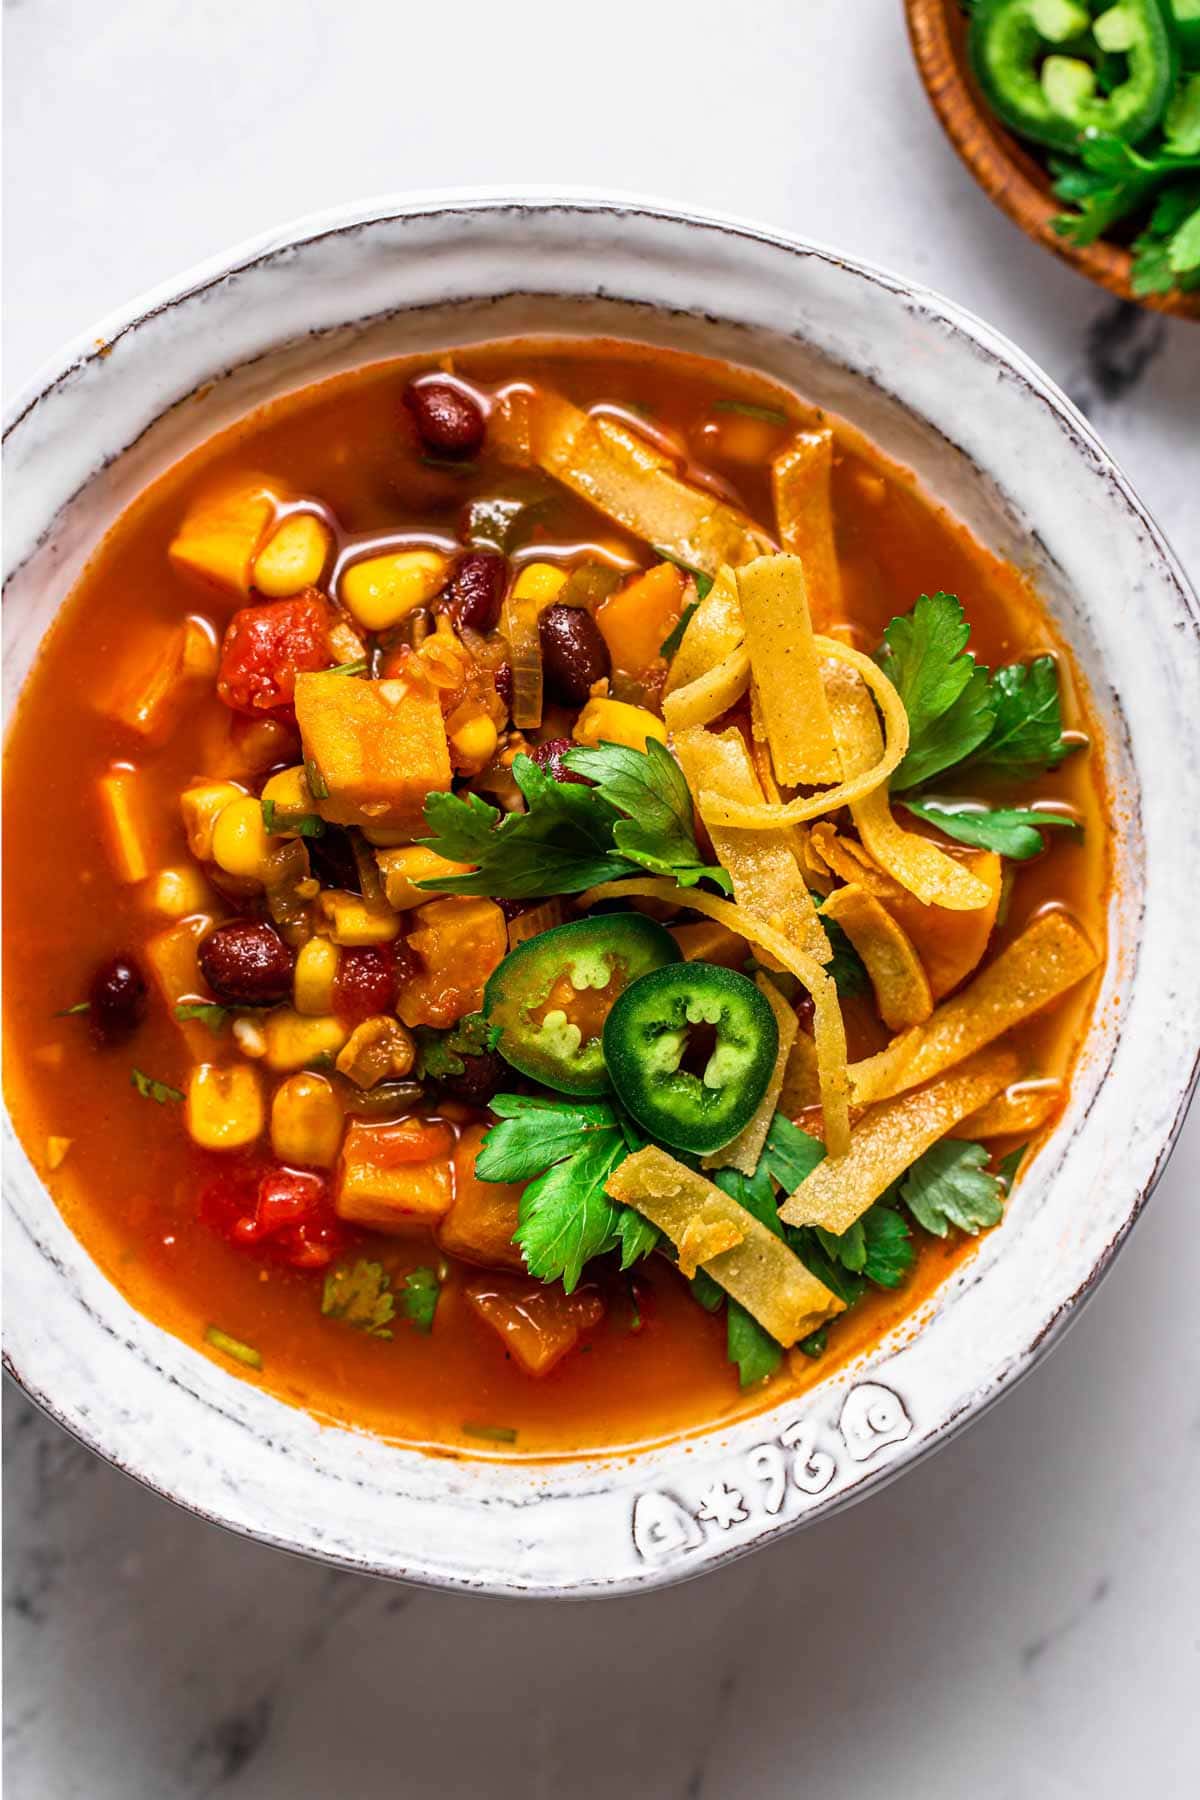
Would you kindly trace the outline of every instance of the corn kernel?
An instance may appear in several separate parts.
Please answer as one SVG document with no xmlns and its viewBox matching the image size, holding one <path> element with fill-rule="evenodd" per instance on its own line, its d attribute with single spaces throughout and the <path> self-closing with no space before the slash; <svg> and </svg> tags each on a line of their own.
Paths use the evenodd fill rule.
<svg viewBox="0 0 1200 1800">
<path fill-rule="evenodd" d="M 276 1091 L 272 1102 L 270 1128 L 273 1152 L 282 1162 L 315 1167 L 331 1167 L 337 1159 L 343 1128 L 342 1105 L 331 1083 L 321 1074 L 302 1072 L 289 1077 Z"/>
<path fill-rule="evenodd" d="M 263 867 L 272 849 L 271 840 L 264 826 L 260 802 L 252 797 L 244 796 L 224 807 L 217 817 L 212 836 L 212 858 L 229 875 L 260 880 Z"/>
<path fill-rule="evenodd" d="M 253 585 L 263 594 L 273 598 L 283 598 L 298 594 L 318 583 L 329 553 L 331 537 L 327 527 L 312 514 L 297 514 L 283 520 L 259 552 L 253 564 Z"/>
<path fill-rule="evenodd" d="M 328 928 L 329 935 L 335 944 L 348 947 L 359 947 L 391 941 L 400 933 L 399 916 L 387 904 L 371 904 L 359 895 L 340 890 L 327 890 L 319 895 L 318 905 Z"/>
<path fill-rule="evenodd" d="M 212 897 L 208 885 L 200 871 L 192 867 L 183 866 L 160 869 L 144 891 L 149 908 L 170 919 L 180 919 L 204 909 Z"/>
<path fill-rule="evenodd" d="M 333 989 L 339 962 L 339 949 L 329 939 L 314 935 L 301 947 L 297 955 L 294 972 L 294 1005 L 298 1013 L 317 1017 L 331 1013 L 333 1001 Z"/>
<path fill-rule="evenodd" d="M 449 740 L 454 766 L 459 773 L 478 773 L 492 758 L 498 743 L 498 735 L 495 725 L 485 712 L 468 719 L 450 734 Z"/>
<path fill-rule="evenodd" d="M 523 567 L 517 576 L 512 589 L 512 597 L 519 600 L 530 599 L 549 604 L 557 597 L 567 581 L 567 571 L 547 562 L 532 562 Z"/>
<path fill-rule="evenodd" d="M 190 851 L 200 862 L 213 860 L 213 835 L 216 822 L 221 812 L 232 803 L 245 797 L 243 789 L 228 781 L 193 783 L 180 794 L 181 813 Z"/>
<path fill-rule="evenodd" d="M 340 598 L 361 625 L 372 631 L 389 629 L 418 607 L 425 605 L 443 586 L 450 559 L 441 553 L 429 550 L 413 550 L 369 558 L 351 565 L 340 580 Z"/>
<path fill-rule="evenodd" d="M 252 1066 L 243 1063 L 224 1069 L 208 1063 L 201 1063 L 190 1072 L 186 1098 L 186 1124 L 190 1135 L 199 1146 L 213 1150 L 231 1150 L 241 1148 L 253 1142 L 262 1134 L 265 1117 L 261 1087 L 257 1073 Z"/>
<path fill-rule="evenodd" d="M 588 746 L 608 742 L 644 751 L 648 742 L 652 737 L 665 745 L 667 734 L 664 722 L 645 709 L 604 697 L 594 697 L 587 702 L 576 720 L 573 733 L 576 742 Z"/>
<path fill-rule="evenodd" d="M 267 1014 L 264 1023 L 267 1043 L 265 1059 L 269 1067 L 278 1072 L 291 1072 L 320 1059 L 332 1061 L 349 1037 L 349 1028 L 332 1016 L 306 1017 L 288 1008 L 277 1008 Z"/>
<path fill-rule="evenodd" d="M 437 896 L 416 886 L 417 882 L 470 873 L 469 865 L 452 861 L 429 849 L 414 845 L 376 853 L 376 860 L 383 878 L 388 905 L 398 912 L 408 911 Z"/>
</svg>

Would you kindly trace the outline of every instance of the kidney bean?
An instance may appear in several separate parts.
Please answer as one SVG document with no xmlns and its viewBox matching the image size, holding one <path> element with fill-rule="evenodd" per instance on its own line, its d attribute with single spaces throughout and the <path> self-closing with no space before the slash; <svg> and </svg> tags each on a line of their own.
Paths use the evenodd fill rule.
<svg viewBox="0 0 1200 1800">
<path fill-rule="evenodd" d="M 494 671 L 494 679 L 497 695 L 506 708 L 511 711 L 512 699 L 512 674 L 511 665 L 507 662 L 501 662 Z"/>
<path fill-rule="evenodd" d="M 512 1077 L 512 1071 L 497 1052 L 489 1051 L 478 1054 L 461 1056 L 464 1066 L 462 1074 L 441 1077 L 437 1084 L 440 1093 L 471 1105 L 483 1107 Z"/>
<path fill-rule="evenodd" d="M 457 627 L 466 627 L 482 634 L 493 628 L 498 621 L 507 580 L 507 561 L 501 554 L 484 551 L 469 551 L 458 559 L 448 584 L 436 603 L 436 609 L 447 613 Z"/>
<path fill-rule="evenodd" d="M 289 997 L 292 987 L 295 954 L 269 923 L 246 920 L 233 922 L 216 928 L 201 942 L 198 953 L 200 970 L 209 986 L 219 999 L 231 1004 L 254 1005 L 271 1004 Z"/>
<path fill-rule="evenodd" d="M 569 705 L 581 705 L 588 699 L 591 686 L 610 672 L 610 658 L 603 636 L 591 615 L 581 608 L 557 604 L 546 608 L 539 618 L 539 635 L 547 684 L 557 699 Z"/>
<path fill-rule="evenodd" d="M 482 446 L 486 429 L 486 420 L 481 406 L 471 394 L 451 380 L 436 375 L 422 377 L 408 383 L 403 398 L 424 447 L 431 455 L 457 460 L 473 456 Z"/>
<path fill-rule="evenodd" d="M 585 777 L 567 768 L 563 760 L 566 753 L 576 747 L 572 740 L 564 737 L 547 741 L 531 749 L 529 753 L 532 761 L 557 782 L 590 785 Z"/>
<path fill-rule="evenodd" d="M 144 1018 L 148 1001 L 147 983 L 139 967 L 132 957 L 120 953 L 97 968 L 89 988 L 89 1024 L 94 1040 L 105 1046 L 118 1042 L 132 1035 Z"/>
</svg>

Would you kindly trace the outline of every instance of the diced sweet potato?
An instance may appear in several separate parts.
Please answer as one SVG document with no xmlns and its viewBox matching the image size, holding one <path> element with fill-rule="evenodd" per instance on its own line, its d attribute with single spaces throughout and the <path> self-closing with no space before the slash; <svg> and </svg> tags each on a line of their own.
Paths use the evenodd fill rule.
<svg viewBox="0 0 1200 1800">
<path fill-rule="evenodd" d="M 518 1224 L 518 1205 L 524 1184 L 483 1181 L 475 1173 L 475 1160 L 486 1131 L 485 1126 L 472 1126 L 461 1135 L 454 1153 L 454 1201 L 437 1230 L 439 1245 L 449 1254 L 486 1267 L 524 1268 L 522 1254 L 512 1240 Z"/>
<path fill-rule="evenodd" d="M 419 970 L 404 983 L 396 1010 L 408 1026 L 426 1025 L 444 1028 L 481 1006 L 485 982 L 507 952 L 507 930 L 503 912 L 495 902 L 481 898 L 451 896 L 419 906 L 412 914 L 413 926 L 406 945 L 419 959 Z"/>
<path fill-rule="evenodd" d="M 119 880 L 132 885 L 145 880 L 158 860 L 158 831 L 155 808 L 144 776 L 130 765 L 114 764 L 97 784 L 101 827 L 115 874 Z"/>
<path fill-rule="evenodd" d="M 214 921 L 207 916 L 192 916 L 149 938 L 146 952 L 169 1017 L 175 1018 L 175 1008 L 180 1002 L 207 996 L 207 987 L 199 968 L 197 951 L 200 941 L 212 928 Z M 202 1063 L 212 1053 L 213 1037 L 207 1026 L 198 1020 L 176 1020 L 191 1055 Z"/>
<path fill-rule="evenodd" d="M 231 594 L 242 595 L 249 593 L 254 559 L 273 520 L 278 500 L 284 497 L 280 485 L 263 476 L 246 474 L 233 483 L 201 495 L 189 509 L 168 553 L 174 565 Z"/>
<path fill-rule="evenodd" d="M 604 601 L 596 613 L 597 623 L 608 647 L 614 668 L 623 673 L 638 676 L 659 658 L 662 645 L 678 620 L 682 609 L 685 579 L 681 571 L 672 564 L 662 562 L 635 578 Z"/>
<path fill-rule="evenodd" d="M 581 1334 L 601 1320 L 605 1309 L 599 1295 L 587 1288 L 567 1296 L 560 1287 L 504 1275 L 494 1275 L 471 1282 L 465 1290 L 467 1300 L 480 1317 L 499 1335 L 507 1351 L 530 1376 L 546 1375 L 577 1343 Z"/>
<path fill-rule="evenodd" d="M 414 1117 L 387 1125 L 352 1122 L 344 1141 L 339 1167 L 335 1209 L 341 1219 L 381 1231 L 401 1233 L 436 1224 L 448 1211 L 453 1200 L 452 1134 L 448 1126 Z"/>
<path fill-rule="evenodd" d="M 423 685 L 402 680 L 363 681 L 329 673 L 303 673 L 296 678 L 295 705 L 307 760 L 319 773 L 318 784 L 328 791 L 318 796 L 321 813 L 334 823 L 397 827 L 417 834 L 422 828 L 424 803 L 430 791 L 450 789 L 451 769 L 445 728 L 437 694 Z"/>
<path fill-rule="evenodd" d="M 191 615 L 176 626 L 136 642 L 134 658 L 125 658 L 99 701 L 101 712 L 152 741 L 164 739 L 185 707 L 215 675 L 218 658 L 217 638 L 208 620 Z"/>
</svg>

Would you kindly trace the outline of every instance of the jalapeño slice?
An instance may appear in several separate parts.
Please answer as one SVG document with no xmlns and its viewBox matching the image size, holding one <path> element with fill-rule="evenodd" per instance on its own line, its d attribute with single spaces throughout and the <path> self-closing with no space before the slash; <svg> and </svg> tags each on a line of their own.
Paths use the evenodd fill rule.
<svg viewBox="0 0 1200 1800">
<path fill-rule="evenodd" d="M 633 981 L 680 959 L 681 951 L 667 930 L 644 915 L 631 912 L 593 916 L 547 930 L 519 945 L 500 963 L 485 987 L 483 1010 L 489 1025 L 500 1030 L 494 1047 L 516 1069 L 551 1088 L 574 1094 L 600 1094 L 609 1089 L 602 1045 L 603 1025 L 613 1004 Z"/>
<path fill-rule="evenodd" d="M 604 1030 L 604 1053 L 611 1082 L 623 1106 L 651 1137 L 674 1148 L 706 1155 L 731 1141 L 748 1124 L 767 1088 L 778 1051 L 778 1027 L 768 1002 L 750 980 L 733 970 L 700 961 L 661 968 L 629 986 L 610 1011 Z"/>
</svg>

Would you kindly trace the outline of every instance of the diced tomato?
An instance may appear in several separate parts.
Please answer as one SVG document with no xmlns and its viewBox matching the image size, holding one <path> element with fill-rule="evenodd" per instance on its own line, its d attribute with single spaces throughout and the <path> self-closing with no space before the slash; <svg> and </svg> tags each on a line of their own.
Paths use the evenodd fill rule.
<svg viewBox="0 0 1200 1800">
<path fill-rule="evenodd" d="M 199 1207 L 201 1219 L 234 1246 L 300 1269 L 324 1269 L 345 1246 L 349 1233 L 335 1213 L 325 1177 L 317 1173 L 273 1167 L 264 1171 L 240 1170 L 221 1177 L 202 1192 Z"/>
<path fill-rule="evenodd" d="M 328 633 L 336 618 L 330 603 L 313 589 L 297 597 L 242 608 L 230 620 L 224 639 L 217 684 L 220 697 L 232 710 L 252 715 L 291 707 L 297 673 L 323 670 L 336 661 L 329 648 Z"/>
<path fill-rule="evenodd" d="M 392 1012 L 395 1004 L 398 981 L 413 972 L 416 964 L 403 945 L 387 944 L 342 949 L 333 987 L 333 1012 L 345 1023 L 356 1024 L 373 1015 Z"/>
</svg>

